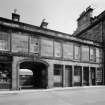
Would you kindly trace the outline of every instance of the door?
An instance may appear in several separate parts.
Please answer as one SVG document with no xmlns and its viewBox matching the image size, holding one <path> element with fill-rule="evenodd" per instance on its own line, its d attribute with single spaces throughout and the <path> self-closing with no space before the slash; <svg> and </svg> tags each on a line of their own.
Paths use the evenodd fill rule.
<svg viewBox="0 0 105 105">
<path fill-rule="evenodd" d="M 95 67 L 91 67 L 90 69 L 91 75 L 91 84 L 94 85 L 96 84 L 96 74 L 95 76 L 96 72 L 95 73 L 96 68 Z"/>
<path fill-rule="evenodd" d="M 65 86 L 68 87 L 72 86 L 72 66 L 67 65 L 66 67 L 65 65 Z"/>
</svg>

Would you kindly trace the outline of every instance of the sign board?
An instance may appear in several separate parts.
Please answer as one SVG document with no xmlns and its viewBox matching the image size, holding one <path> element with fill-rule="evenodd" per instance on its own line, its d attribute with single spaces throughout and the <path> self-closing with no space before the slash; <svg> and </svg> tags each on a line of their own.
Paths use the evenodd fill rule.
<svg viewBox="0 0 105 105">
<path fill-rule="evenodd" d="M 53 40 L 45 39 L 41 39 L 41 56 L 44 56 L 53 57 Z"/>
<path fill-rule="evenodd" d="M 14 33 L 12 35 L 12 52 L 20 52 L 24 53 L 24 52 L 28 53 L 28 36 L 22 34 Z"/>
<path fill-rule="evenodd" d="M 38 54 L 39 52 L 39 42 L 38 38 L 36 38 L 33 36 L 31 36 L 30 39 L 30 47 L 29 52 L 32 53 Z"/>
<path fill-rule="evenodd" d="M 64 43 L 63 46 L 63 58 L 68 59 L 73 59 L 73 43 Z"/>
<path fill-rule="evenodd" d="M 62 50 L 61 43 L 59 42 L 54 42 L 54 56 L 57 57 L 61 57 L 62 55 Z"/>
<path fill-rule="evenodd" d="M 6 51 L 10 51 L 10 35 L 8 33 L 0 32 L 0 50 Z"/>
</svg>

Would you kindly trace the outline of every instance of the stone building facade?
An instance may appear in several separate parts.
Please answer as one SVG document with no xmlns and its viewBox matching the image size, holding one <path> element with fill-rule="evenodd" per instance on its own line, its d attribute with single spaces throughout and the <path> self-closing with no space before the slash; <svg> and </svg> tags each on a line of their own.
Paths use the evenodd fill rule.
<svg viewBox="0 0 105 105">
<path fill-rule="evenodd" d="M 104 11 L 100 14 L 97 16 L 93 17 L 92 15 L 93 9 L 89 6 L 86 10 L 82 12 L 80 16 L 77 20 L 78 25 L 76 30 L 73 34 L 73 36 L 76 36 L 78 38 L 92 41 L 100 43 L 102 47 L 102 58 L 103 70 L 105 67 L 105 53 L 104 55 L 105 49 L 105 11 Z M 104 78 L 105 76 L 105 71 L 104 73 Z M 104 83 L 105 85 L 105 81 L 104 79 Z"/>
<path fill-rule="evenodd" d="M 103 47 L 101 43 L 97 41 L 93 41 L 85 39 L 78 38 L 80 31 L 75 33 L 75 37 L 68 34 L 48 29 L 42 26 L 40 27 L 35 26 L 20 22 L 19 19 L 20 18 L 18 14 L 14 13 L 12 15 L 12 19 L 13 20 L 0 17 L 0 89 L 10 89 L 14 90 L 22 88 L 34 88 L 32 89 L 41 88 L 66 87 L 81 86 L 88 86 L 103 85 L 104 83 L 104 73 L 102 55 L 102 47 Z M 43 24 L 46 25 L 46 22 Z"/>
</svg>

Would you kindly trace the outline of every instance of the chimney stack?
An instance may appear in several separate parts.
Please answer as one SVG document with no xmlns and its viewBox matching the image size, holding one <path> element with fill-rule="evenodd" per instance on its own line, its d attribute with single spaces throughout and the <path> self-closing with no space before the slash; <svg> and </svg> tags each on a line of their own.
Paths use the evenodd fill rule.
<svg viewBox="0 0 105 105">
<path fill-rule="evenodd" d="M 17 11 L 17 9 L 14 9 L 14 13 L 12 13 L 12 20 L 15 21 L 19 22 L 20 20 L 20 15 L 16 13 Z"/>
<path fill-rule="evenodd" d="M 81 30 L 85 28 L 91 24 L 91 21 L 93 9 L 92 9 L 90 5 L 89 7 L 87 7 L 85 11 L 82 12 L 80 16 L 77 20 L 78 24 L 78 29 Z"/>
<path fill-rule="evenodd" d="M 41 24 L 40 27 L 43 28 L 47 28 L 48 23 L 44 21 L 46 20 L 44 19 L 43 19 Z"/>
</svg>

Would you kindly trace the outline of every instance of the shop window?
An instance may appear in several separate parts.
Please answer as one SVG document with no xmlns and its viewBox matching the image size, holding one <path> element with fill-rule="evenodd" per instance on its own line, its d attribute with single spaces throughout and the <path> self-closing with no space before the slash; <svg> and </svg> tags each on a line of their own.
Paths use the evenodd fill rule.
<svg viewBox="0 0 105 105">
<path fill-rule="evenodd" d="M 96 77 L 96 81 L 98 85 L 101 85 L 103 81 L 103 72 L 102 68 L 97 68 Z"/>
<path fill-rule="evenodd" d="M 11 88 L 11 67 L 9 63 L 0 63 L 0 89 L 6 89 Z"/>
<path fill-rule="evenodd" d="M 80 46 L 79 45 L 75 45 L 74 48 L 74 58 L 77 60 L 81 59 L 80 58 Z"/>
<path fill-rule="evenodd" d="M 82 67 L 80 66 L 75 66 L 74 69 L 74 78 L 73 76 L 74 80 L 74 86 L 81 86 L 82 84 Z"/>
<path fill-rule="evenodd" d="M 54 64 L 54 85 L 55 87 L 59 87 L 63 86 L 63 65 Z"/>
<path fill-rule="evenodd" d="M 54 75 L 61 75 L 62 71 L 62 65 L 60 65 L 54 64 Z"/>
</svg>

